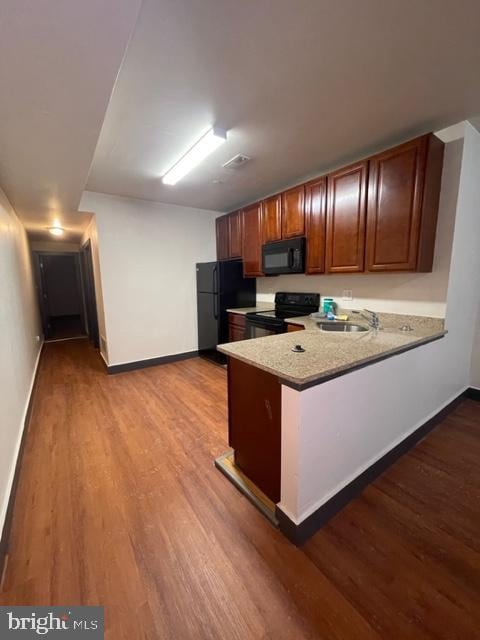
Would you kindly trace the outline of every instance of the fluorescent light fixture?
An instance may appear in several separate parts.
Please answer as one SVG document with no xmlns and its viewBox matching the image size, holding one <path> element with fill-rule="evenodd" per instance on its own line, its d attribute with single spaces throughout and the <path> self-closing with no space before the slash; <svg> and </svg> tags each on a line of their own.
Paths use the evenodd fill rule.
<svg viewBox="0 0 480 640">
<path fill-rule="evenodd" d="M 226 131 L 217 127 L 212 127 L 162 176 L 162 183 L 169 185 L 174 185 L 224 142 L 226 139 Z"/>
</svg>

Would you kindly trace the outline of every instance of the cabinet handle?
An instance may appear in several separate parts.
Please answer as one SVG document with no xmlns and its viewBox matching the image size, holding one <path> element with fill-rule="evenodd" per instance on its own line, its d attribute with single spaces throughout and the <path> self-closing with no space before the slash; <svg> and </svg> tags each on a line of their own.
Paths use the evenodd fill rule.
<svg viewBox="0 0 480 640">
<path fill-rule="evenodd" d="M 272 415 L 272 411 L 270 403 L 268 399 L 265 399 L 265 405 L 268 415 L 269 420 L 272 421 L 273 417 Z"/>
</svg>

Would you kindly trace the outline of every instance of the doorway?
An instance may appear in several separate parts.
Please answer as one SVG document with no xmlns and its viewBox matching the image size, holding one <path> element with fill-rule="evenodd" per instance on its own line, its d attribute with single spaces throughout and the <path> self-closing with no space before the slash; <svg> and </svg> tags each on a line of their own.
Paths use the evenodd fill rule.
<svg viewBox="0 0 480 640">
<path fill-rule="evenodd" d="M 37 277 L 40 307 L 43 329 L 46 340 L 61 340 L 85 336 L 86 330 L 79 257 L 78 253 L 62 253 L 36 252 Z"/>
<path fill-rule="evenodd" d="M 99 332 L 95 285 L 92 251 L 90 239 L 81 247 L 80 256 L 80 262 L 83 291 L 85 314 L 86 330 L 90 339 L 96 348 L 99 348 Z"/>
</svg>

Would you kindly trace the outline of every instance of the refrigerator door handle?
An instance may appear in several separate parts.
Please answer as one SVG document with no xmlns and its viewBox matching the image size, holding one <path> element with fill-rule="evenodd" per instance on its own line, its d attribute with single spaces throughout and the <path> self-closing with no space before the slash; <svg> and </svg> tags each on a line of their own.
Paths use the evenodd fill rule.
<svg viewBox="0 0 480 640">
<path fill-rule="evenodd" d="M 218 288 L 218 270 L 216 265 L 213 270 L 213 278 L 212 289 L 214 294 L 218 294 L 219 293 Z"/>
<path fill-rule="evenodd" d="M 213 310 L 214 318 L 218 320 L 218 298 L 219 294 L 218 287 L 218 269 L 217 264 L 213 270 Z"/>
</svg>

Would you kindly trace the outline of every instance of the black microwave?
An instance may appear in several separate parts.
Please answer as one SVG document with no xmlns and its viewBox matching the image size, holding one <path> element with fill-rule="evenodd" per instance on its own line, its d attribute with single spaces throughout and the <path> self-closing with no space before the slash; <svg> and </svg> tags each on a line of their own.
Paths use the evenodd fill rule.
<svg viewBox="0 0 480 640">
<path fill-rule="evenodd" d="M 294 273 L 303 273 L 305 270 L 305 237 L 300 237 L 282 241 L 274 242 L 263 245 L 262 250 L 262 270 L 265 275 L 274 275 Z"/>
</svg>

